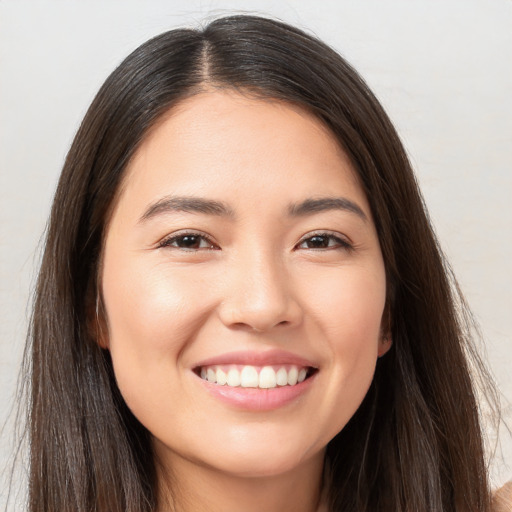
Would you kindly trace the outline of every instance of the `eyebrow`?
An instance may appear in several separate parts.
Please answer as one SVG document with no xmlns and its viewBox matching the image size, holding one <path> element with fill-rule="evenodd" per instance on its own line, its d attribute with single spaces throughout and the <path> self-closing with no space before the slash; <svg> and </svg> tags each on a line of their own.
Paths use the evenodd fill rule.
<svg viewBox="0 0 512 512">
<path fill-rule="evenodd" d="M 148 207 L 138 221 L 143 222 L 164 213 L 177 212 L 197 213 L 210 215 L 234 217 L 234 213 L 229 206 L 219 201 L 196 197 L 187 197 L 167 196 L 160 199 Z"/>
<path fill-rule="evenodd" d="M 364 221 L 368 221 L 367 217 L 361 208 L 354 202 L 346 198 L 340 197 L 324 197 L 326 198 L 307 199 L 302 202 L 293 204 L 289 206 L 289 214 L 292 216 L 305 216 L 320 212 L 332 210 L 341 210 L 356 214 L 358 216 Z"/>
<path fill-rule="evenodd" d="M 140 218 L 139 221 L 141 223 L 162 214 L 176 212 L 196 213 L 210 215 L 234 218 L 235 215 L 232 209 L 226 204 L 219 201 L 199 197 L 177 196 L 167 196 L 151 204 Z M 288 208 L 288 215 L 295 217 L 306 216 L 325 211 L 334 210 L 340 210 L 354 213 L 366 222 L 368 219 L 362 209 L 354 202 L 346 198 L 340 197 L 327 197 L 323 198 L 310 198 L 298 203 L 291 204 Z"/>
</svg>

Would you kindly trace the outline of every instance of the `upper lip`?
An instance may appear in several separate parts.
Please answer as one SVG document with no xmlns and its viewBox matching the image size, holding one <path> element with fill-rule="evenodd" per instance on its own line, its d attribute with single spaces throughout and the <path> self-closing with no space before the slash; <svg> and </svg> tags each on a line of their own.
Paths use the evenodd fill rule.
<svg viewBox="0 0 512 512">
<path fill-rule="evenodd" d="M 310 360 L 292 353 L 286 351 L 273 349 L 264 351 L 239 351 L 226 353 L 203 360 L 194 365 L 194 368 L 218 365 L 226 365 L 233 364 L 259 366 L 294 365 L 304 367 L 311 367 L 316 368 L 316 365 Z"/>
</svg>

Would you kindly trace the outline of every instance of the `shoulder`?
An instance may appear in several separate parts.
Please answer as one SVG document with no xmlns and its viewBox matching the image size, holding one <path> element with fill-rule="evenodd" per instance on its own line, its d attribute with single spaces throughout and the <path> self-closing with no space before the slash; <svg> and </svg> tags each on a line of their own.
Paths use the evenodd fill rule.
<svg viewBox="0 0 512 512">
<path fill-rule="evenodd" d="M 493 493 L 492 506 L 492 512 L 512 512 L 512 481 L 510 481 L 504 485 L 504 486 L 497 490 Z"/>
</svg>

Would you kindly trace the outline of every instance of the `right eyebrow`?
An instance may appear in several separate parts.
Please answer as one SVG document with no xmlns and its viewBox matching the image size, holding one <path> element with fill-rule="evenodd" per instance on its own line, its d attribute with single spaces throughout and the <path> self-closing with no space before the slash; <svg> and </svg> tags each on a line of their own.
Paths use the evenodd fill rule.
<svg viewBox="0 0 512 512">
<path fill-rule="evenodd" d="M 166 196 L 151 204 L 148 207 L 140 218 L 139 223 L 144 222 L 159 215 L 172 212 L 177 212 L 198 213 L 219 216 L 234 217 L 234 213 L 230 207 L 224 203 L 214 200 L 197 197 L 179 196 Z"/>
<path fill-rule="evenodd" d="M 289 213 L 293 216 L 302 216 L 311 215 L 319 212 L 331 210 L 339 210 L 349 212 L 354 214 L 361 218 L 363 221 L 367 222 L 368 218 L 358 204 L 348 198 L 342 197 L 321 197 L 319 198 L 309 198 L 298 204 L 291 204 L 289 207 Z"/>
</svg>

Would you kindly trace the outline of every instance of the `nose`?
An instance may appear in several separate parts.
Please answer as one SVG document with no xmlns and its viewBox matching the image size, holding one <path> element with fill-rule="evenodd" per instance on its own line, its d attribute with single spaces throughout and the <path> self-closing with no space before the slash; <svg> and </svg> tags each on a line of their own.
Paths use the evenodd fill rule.
<svg viewBox="0 0 512 512">
<path fill-rule="evenodd" d="M 258 253 L 246 256 L 240 255 L 236 264 L 231 265 L 226 275 L 224 298 L 219 307 L 219 317 L 224 324 L 231 328 L 244 328 L 251 331 L 265 332 L 277 327 L 295 327 L 301 323 L 303 316 L 303 311 L 294 288 L 294 284 L 284 263 L 277 261 L 273 256 Z"/>
</svg>

